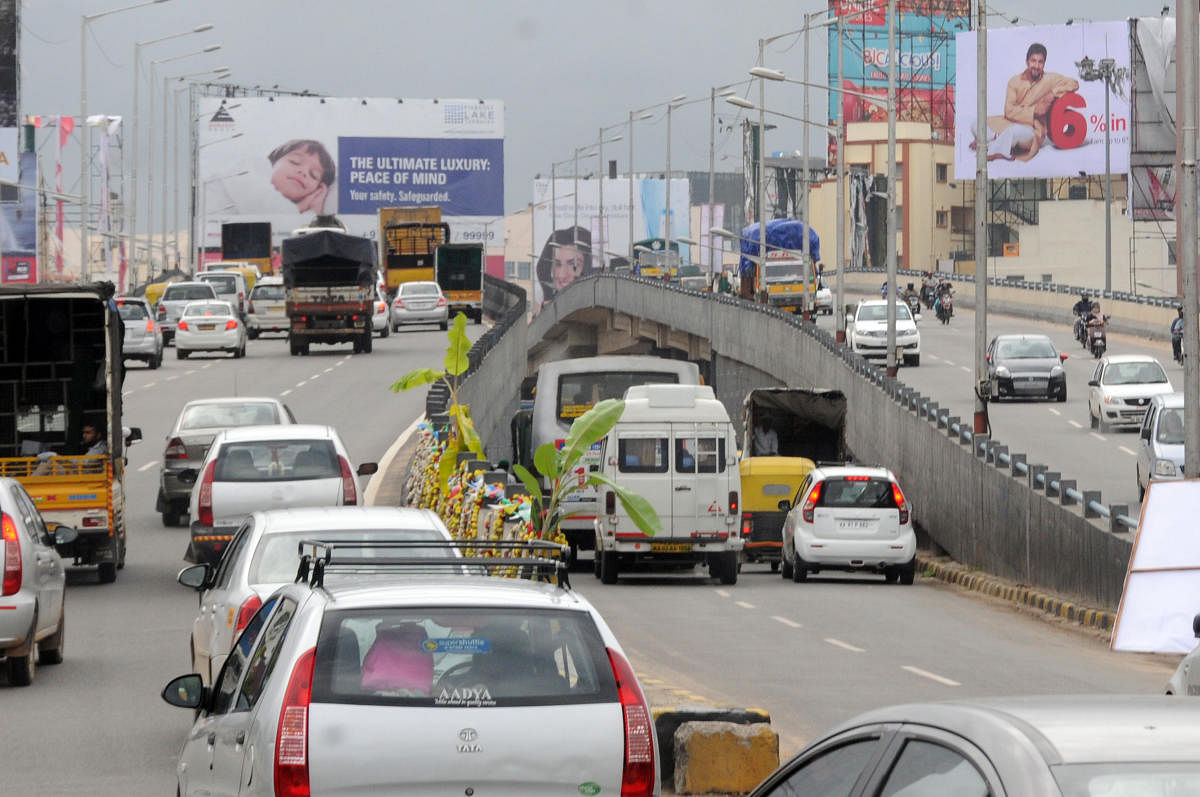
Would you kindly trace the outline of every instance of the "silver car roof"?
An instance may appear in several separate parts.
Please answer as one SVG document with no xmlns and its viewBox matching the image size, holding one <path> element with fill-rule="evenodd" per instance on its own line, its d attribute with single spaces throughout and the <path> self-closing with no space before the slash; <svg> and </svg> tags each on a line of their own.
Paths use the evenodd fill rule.
<svg viewBox="0 0 1200 797">
<path fill-rule="evenodd" d="M 328 425 L 306 424 L 278 424 L 268 425 L 233 427 L 224 429 L 219 433 L 222 443 L 235 442 L 269 440 L 313 439 L 334 439 L 337 433 Z"/>
<path fill-rule="evenodd" d="M 289 533 L 300 531 L 315 533 L 324 530 L 361 529 L 365 528 L 382 529 L 428 530 L 439 532 L 449 539 L 449 533 L 439 516 L 431 510 L 406 507 L 362 506 L 338 506 L 334 507 L 314 507 L 262 510 L 253 513 L 256 527 L 264 534 Z"/>
<path fill-rule="evenodd" d="M 396 576 L 380 574 L 367 579 L 355 578 L 342 581 L 331 574 L 323 589 L 337 609 L 350 609 L 399 606 L 431 606 L 519 607 L 529 609 L 562 609 L 592 612 L 592 606 L 577 593 L 551 584 L 526 580 L 484 576 Z"/>
</svg>

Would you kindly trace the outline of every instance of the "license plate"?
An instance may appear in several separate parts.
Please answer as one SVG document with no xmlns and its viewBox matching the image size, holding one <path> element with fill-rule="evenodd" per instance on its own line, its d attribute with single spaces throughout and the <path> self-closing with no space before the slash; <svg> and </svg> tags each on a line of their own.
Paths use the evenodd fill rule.
<svg viewBox="0 0 1200 797">
<path fill-rule="evenodd" d="M 198 329 L 202 331 L 210 331 L 215 329 L 215 324 L 199 324 Z"/>
<path fill-rule="evenodd" d="M 692 551 L 692 545 L 688 543 L 651 543 L 651 551 L 657 553 L 687 553 Z"/>
<path fill-rule="evenodd" d="M 268 308 L 268 312 L 274 314 L 281 313 L 284 311 L 284 307 L 281 305 L 269 305 Z"/>
<path fill-rule="evenodd" d="M 872 524 L 872 521 L 866 520 L 838 520 L 838 528 L 841 530 L 866 530 L 870 528 Z"/>
</svg>

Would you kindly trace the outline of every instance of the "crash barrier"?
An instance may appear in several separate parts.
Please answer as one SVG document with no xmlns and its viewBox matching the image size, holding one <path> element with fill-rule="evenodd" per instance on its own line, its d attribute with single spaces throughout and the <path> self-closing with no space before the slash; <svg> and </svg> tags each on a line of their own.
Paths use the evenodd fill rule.
<svg viewBox="0 0 1200 797">
<path fill-rule="evenodd" d="M 675 779 L 678 768 L 675 741 L 678 732 L 686 725 L 696 723 L 728 727 L 741 726 L 759 726 L 769 728 L 771 720 L 769 712 L 762 709 L 748 709 L 699 706 L 678 706 L 674 707 L 653 707 L 652 712 L 659 748 L 659 758 L 660 778 L 664 784 L 670 783 Z M 778 749 L 776 743 L 775 764 L 767 773 L 778 766 Z M 763 779 L 764 775 L 751 783 L 751 788 Z M 732 754 L 738 751 L 725 751 Z M 690 756 L 688 760 L 696 760 Z"/>
<path fill-rule="evenodd" d="M 779 767 L 779 739 L 775 731 L 767 724 L 739 724 L 723 721 L 689 721 L 681 725 L 673 735 L 673 766 L 671 777 L 675 794 L 747 794 Z"/>
</svg>

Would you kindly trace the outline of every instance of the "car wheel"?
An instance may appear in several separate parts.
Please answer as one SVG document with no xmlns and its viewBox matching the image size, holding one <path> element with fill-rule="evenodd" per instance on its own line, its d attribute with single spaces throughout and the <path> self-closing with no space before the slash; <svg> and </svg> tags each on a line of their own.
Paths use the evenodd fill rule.
<svg viewBox="0 0 1200 797">
<path fill-rule="evenodd" d="M 38 643 L 38 653 L 39 663 L 43 665 L 56 665 L 62 663 L 64 658 L 65 640 L 65 600 L 64 606 L 60 613 L 57 629 L 53 635 Z"/>
<path fill-rule="evenodd" d="M 718 560 L 719 564 L 717 577 L 722 585 L 735 585 L 738 579 L 739 571 L 738 553 L 735 551 L 730 551 L 719 555 Z"/>
<path fill-rule="evenodd" d="M 255 340 L 259 337 L 260 333 L 258 330 L 247 330 L 247 335 L 250 340 Z"/>
<path fill-rule="evenodd" d="M 1146 488 L 1141 485 L 1139 480 L 1138 488 L 1139 502 L 1144 502 Z"/>
<path fill-rule="evenodd" d="M 115 562 L 101 562 L 98 569 L 99 583 L 103 584 L 116 582 L 117 574 L 117 567 Z"/>
<path fill-rule="evenodd" d="M 163 525 L 167 527 L 172 527 L 180 525 L 181 519 L 180 513 L 176 509 L 163 510 L 161 516 Z"/>
<path fill-rule="evenodd" d="M 1112 426 L 1108 423 L 1101 417 L 1097 419 L 1098 428 L 1101 433 L 1106 433 L 1111 431 Z"/>
<path fill-rule="evenodd" d="M 780 562 L 777 560 L 770 563 L 770 568 L 772 573 L 780 571 Z"/>
<path fill-rule="evenodd" d="M 448 321 L 443 321 L 439 323 L 439 329 L 443 331 L 449 330 L 448 329 Z"/>
<path fill-rule="evenodd" d="M 615 551 L 603 551 L 598 553 L 600 557 L 600 576 L 602 584 L 616 584 L 618 579 L 618 568 L 617 555 Z"/>
<path fill-rule="evenodd" d="M 1060 403 L 1066 402 L 1067 398 L 1067 390 L 1065 384 L 1057 395 L 1056 400 Z"/>
<path fill-rule="evenodd" d="M 899 581 L 901 585 L 912 585 L 915 580 L 915 558 L 905 565 L 901 566 L 899 570 Z"/>
<path fill-rule="evenodd" d="M 188 352 L 182 350 L 177 347 L 176 352 L 177 350 L 177 359 L 182 360 L 187 358 Z"/>
<path fill-rule="evenodd" d="M 1097 417 L 1091 412 L 1091 409 L 1089 405 L 1089 420 L 1091 429 L 1096 429 L 1099 425 L 1099 421 Z"/>
<path fill-rule="evenodd" d="M 794 559 L 791 576 L 794 583 L 799 583 L 807 580 L 808 572 L 808 568 L 804 560 L 798 554 L 794 554 Z"/>
<path fill-rule="evenodd" d="M 150 358 L 148 362 L 149 368 L 152 370 L 159 368 L 162 362 L 162 357 L 161 353 Z"/>
<path fill-rule="evenodd" d="M 238 357 L 243 359 L 246 355 L 246 344 L 244 340 L 243 342 L 238 350 Z"/>
<path fill-rule="evenodd" d="M 883 573 L 886 583 L 896 583 L 899 579 L 899 573 L 897 568 L 889 566 L 890 567 L 885 567 Z"/>
<path fill-rule="evenodd" d="M 784 557 L 782 557 L 780 562 L 779 571 L 783 580 L 790 580 L 793 575 L 793 565 Z"/>
<path fill-rule="evenodd" d="M 386 323 L 381 334 L 381 338 L 387 338 L 390 334 L 390 328 Z"/>
<path fill-rule="evenodd" d="M 400 330 L 400 326 L 399 324 L 395 324 L 391 326 L 391 328 L 393 332 L 398 334 Z"/>
<path fill-rule="evenodd" d="M 28 686 L 32 684 L 36 671 L 36 645 L 31 643 L 25 656 L 17 656 L 9 655 L 6 660 L 8 681 L 13 686 Z M 32 637 L 37 626 L 36 613 L 30 629 L 30 637 Z"/>
</svg>

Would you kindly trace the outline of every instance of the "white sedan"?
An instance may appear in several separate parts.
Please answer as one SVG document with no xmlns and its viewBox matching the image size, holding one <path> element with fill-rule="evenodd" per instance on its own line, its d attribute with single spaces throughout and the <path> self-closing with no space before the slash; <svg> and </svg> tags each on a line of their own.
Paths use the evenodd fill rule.
<svg viewBox="0 0 1200 797">
<path fill-rule="evenodd" d="M 389 306 L 385 293 L 377 289 L 373 308 L 372 327 L 374 333 L 378 334 L 381 338 L 385 338 L 389 336 L 391 330 Z"/>
<path fill-rule="evenodd" d="M 850 322 L 851 326 L 849 337 L 854 352 L 864 357 L 887 357 L 887 302 L 881 299 L 860 301 Z M 907 305 L 902 302 L 895 302 L 895 344 L 902 354 L 904 366 L 919 366 L 921 344 L 920 333 Z"/>
<path fill-rule="evenodd" d="M 239 320 L 230 302 L 215 300 L 202 300 L 187 303 L 181 314 L 176 328 L 175 343 L 178 359 L 184 359 L 191 353 L 201 351 L 215 351 L 230 352 L 236 359 L 245 356 L 247 335 L 244 324 Z"/>
<path fill-rule="evenodd" d="M 1090 380 L 1088 403 L 1090 426 L 1104 432 L 1115 426 L 1137 427 L 1141 425 L 1152 396 L 1175 392 L 1162 366 L 1154 357 L 1146 355 L 1108 355 L 1100 359 Z"/>
</svg>

